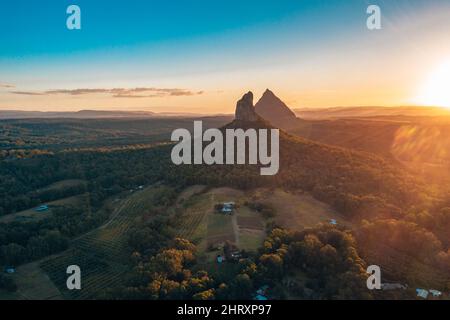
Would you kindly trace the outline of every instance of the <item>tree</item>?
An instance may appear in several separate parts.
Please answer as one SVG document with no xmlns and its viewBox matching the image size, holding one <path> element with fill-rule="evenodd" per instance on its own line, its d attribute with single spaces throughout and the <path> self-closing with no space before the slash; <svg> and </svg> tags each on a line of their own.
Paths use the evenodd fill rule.
<svg viewBox="0 0 450 320">
<path fill-rule="evenodd" d="M 1 261 L 3 261 L 3 264 L 14 265 L 18 265 L 25 261 L 26 257 L 26 249 L 22 246 L 15 243 L 10 243 L 10 244 L 0 247 L 0 253 Z"/>
<path fill-rule="evenodd" d="M 196 300 L 213 300 L 215 297 L 215 290 L 211 288 L 211 289 L 206 290 L 195 294 L 193 295 L 193 299 Z"/>
</svg>

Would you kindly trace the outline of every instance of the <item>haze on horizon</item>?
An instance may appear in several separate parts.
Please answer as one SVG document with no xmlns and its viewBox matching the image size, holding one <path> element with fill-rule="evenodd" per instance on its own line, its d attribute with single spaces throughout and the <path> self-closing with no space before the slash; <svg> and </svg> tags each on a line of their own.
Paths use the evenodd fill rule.
<svg viewBox="0 0 450 320">
<path fill-rule="evenodd" d="M 353 0 L 307 1 L 244 1 L 188 1 L 174 0 L 167 4 L 157 1 L 58 1 L 44 0 L 32 2 L 20 0 L 3 4 L 0 18 L 0 110 L 52 111 L 105 110 L 139 110 L 165 112 L 231 113 L 242 92 L 252 90 L 257 98 L 268 87 L 292 107 L 435 105 L 450 107 L 450 95 L 444 87 L 450 81 L 450 13 L 450 2 L 445 0 L 416 0 L 376 1 Z M 66 7 L 71 4 L 79 5 L 82 12 L 82 30 L 69 31 L 66 27 Z M 369 31 L 366 27 L 368 4 L 378 4 L 382 11 L 382 30 Z"/>
</svg>

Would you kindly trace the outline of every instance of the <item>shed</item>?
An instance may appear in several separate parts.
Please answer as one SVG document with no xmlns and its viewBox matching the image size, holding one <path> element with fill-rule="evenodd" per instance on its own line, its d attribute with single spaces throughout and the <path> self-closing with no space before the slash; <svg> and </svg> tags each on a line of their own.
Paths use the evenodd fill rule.
<svg viewBox="0 0 450 320">
<path fill-rule="evenodd" d="M 438 297 L 442 295 L 442 292 L 438 291 L 439 290 L 430 289 L 429 291 L 432 295 L 434 297 Z"/>
<path fill-rule="evenodd" d="M 5 267 L 4 271 L 6 272 L 4 273 L 12 274 L 16 272 L 16 269 L 14 267 L 10 266 L 6 267 Z"/>
<path fill-rule="evenodd" d="M 416 289 L 417 296 L 422 298 L 427 299 L 427 298 L 429 294 L 429 292 L 427 290 L 419 288 Z"/>
</svg>

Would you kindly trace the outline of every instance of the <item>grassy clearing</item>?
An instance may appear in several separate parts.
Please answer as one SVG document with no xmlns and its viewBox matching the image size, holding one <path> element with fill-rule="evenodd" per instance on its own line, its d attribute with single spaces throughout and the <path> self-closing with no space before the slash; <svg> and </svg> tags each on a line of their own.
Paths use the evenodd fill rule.
<svg viewBox="0 0 450 320">
<path fill-rule="evenodd" d="M 243 250 L 250 251 L 256 251 L 263 243 L 264 239 L 266 235 L 265 230 L 265 221 L 261 214 L 251 209 L 246 206 L 241 205 L 236 211 L 236 219 L 238 234 L 239 248 Z"/>
<path fill-rule="evenodd" d="M 230 188 L 216 188 L 199 194 L 195 194 L 187 201 L 183 202 L 183 212 L 180 218 L 179 236 L 184 237 L 196 243 L 200 257 L 201 263 L 213 262 L 218 251 L 209 251 L 210 248 L 217 247 L 227 241 L 232 242 L 240 248 L 249 251 L 256 251 L 262 244 L 265 234 L 264 230 L 265 222 L 261 215 L 247 207 L 243 204 L 248 200 L 248 195 L 242 191 Z M 215 204 L 229 201 L 233 201 L 238 205 L 233 215 L 224 215 L 214 211 Z"/>
<path fill-rule="evenodd" d="M 252 230 L 244 229 L 239 231 L 239 248 L 243 250 L 250 251 L 256 251 L 263 243 L 264 239 L 266 235 L 264 231 L 262 230 Z"/>
<path fill-rule="evenodd" d="M 242 229 L 263 230 L 265 221 L 264 220 L 260 213 L 256 212 L 252 210 L 246 206 L 240 206 L 236 211 L 237 222 L 239 226 L 240 229 Z"/>
<path fill-rule="evenodd" d="M 241 191 L 229 188 L 217 188 L 198 194 L 191 196 L 183 205 L 183 212 L 180 219 L 180 226 L 178 232 L 178 236 L 186 238 L 196 243 L 201 251 L 205 250 L 209 244 L 214 244 L 228 240 L 235 242 L 235 238 L 231 216 L 225 216 L 214 212 L 214 205 L 221 202 L 230 201 L 237 201 L 244 195 Z"/>
<path fill-rule="evenodd" d="M 326 223 L 330 221 L 330 219 L 336 219 L 339 224 L 350 226 L 348 221 L 343 220 L 343 217 L 327 205 L 317 200 L 307 193 L 300 193 L 288 192 L 280 189 L 270 190 L 266 190 L 260 189 L 254 193 L 253 199 L 270 205 L 276 209 L 275 222 L 283 227 L 294 230 L 301 230 L 309 227 L 313 227 L 319 223 Z"/>
<path fill-rule="evenodd" d="M 233 243 L 237 243 L 237 239 L 235 237 L 235 232 L 233 228 L 232 217 L 227 215 L 223 215 L 219 213 L 213 213 L 208 216 L 208 222 L 206 238 L 207 240 L 207 246 L 213 246 L 229 241 Z"/>
<path fill-rule="evenodd" d="M 217 188 L 199 194 L 195 194 L 187 201 L 183 203 L 183 213 L 180 220 L 179 235 L 195 242 L 198 246 L 199 252 L 210 259 L 215 255 L 206 252 L 208 248 L 228 240 L 235 243 L 239 248 L 249 251 L 255 251 L 262 245 L 265 235 L 265 220 L 260 213 L 254 211 L 244 205 L 246 201 L 256 201 L 271 205 L 276 210 L 275 222 L 280 225 L 289 229 L 298 230 L 315 226 L 319 223 L 326 223 L 335 218 L 341 225 L 350 225 L 343 218 L 327 205 L 315 199 L 310 194 L 290 192 L 279 189 L 258 189 L 246 192 L 230 188 Z M 233 200 L 238 205 L 233 216 L 226 216 L 214 213 L 214 204 Z"/>
<path fill-rule="evenodd" d="M 4 290 L 0 289 L 0 301 L 9 300 L 19 300 L 23 299 L 23 296 L 18 292 L 11 293 Z"/>
<path fill-rule="evenodd" d="M 36 190 L 37 193 L 49 192 L 49 191 L 66 189 L 68 188 L 81 186 L 85 185 L 86 181 L 79 179 L 65 179 L 67 180 L 62 180 L 49 185 L 46 187 Z"/>
<path fill-rule="evenodd" d="M 63 298 L 59 290 L 58 289 L 49 278 L 39 267 L 39 262 L 32 262 L 19 267 L 12 276 L 18 287 L 17 292 L 11 293 L 4 292 L 0 294 L 0 299 L 15 300 L 21 299 L 32 300 L 58 300 Z"/>
<path fill-rule="evenodd" d="M 49 210 L 42 212 L 36 212 L 34 208 L 3 216 L 0 217 L 0 223 L 20 222 L 24 222 L 34 220 L 40 220 L 47 217 L 52 214 L 52 207 L 61 206 L 66 206 L 70 205 L 75 206 L 83 206 L 87 205 L 87 195 L 78 195 L 76 196 L 69 197 L 46 203 L 49 207 Z"/>
<path fill-rule="evenodd" d="M 188 187 L 180 193 L 180 194 L 177 198 L 177 204 L 182 204 L 189 200 L 193 195 L 199 194 L 206 190 L 206 186 L 202 185 L 194 185 Z"/>
</svg>

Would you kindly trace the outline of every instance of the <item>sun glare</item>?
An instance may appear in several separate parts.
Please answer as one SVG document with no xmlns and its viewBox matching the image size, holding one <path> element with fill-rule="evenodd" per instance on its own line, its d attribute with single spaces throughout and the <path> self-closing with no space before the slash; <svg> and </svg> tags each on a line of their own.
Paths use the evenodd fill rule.
<svg viewBox="0 0 450 320">
<path fill-rule="evenodd" d="M 418 102 L 421 104 L 431 106 L 438 106 L 443 107 L 450 108 L 450 61 L 447 61 L 438 67 L 427 79 L 422 88 L 421 93 L 418 98 Z"/>
</svg>

